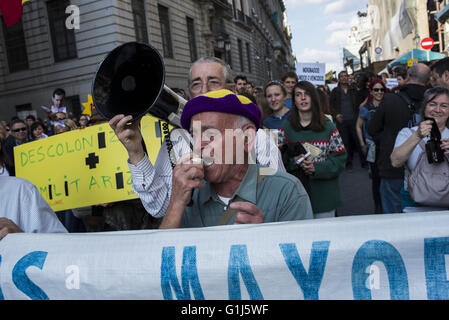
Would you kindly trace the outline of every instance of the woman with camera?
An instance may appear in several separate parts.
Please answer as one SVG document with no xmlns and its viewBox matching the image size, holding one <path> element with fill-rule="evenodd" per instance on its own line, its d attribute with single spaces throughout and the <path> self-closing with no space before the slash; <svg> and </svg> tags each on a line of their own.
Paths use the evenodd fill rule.
<svg viewBox="0 0 449 320">
<path fill-rule="evenodd" d="M 403 128 L 397 136 L 394 149 L 391 155 L 391 159 L 393 167 L 400 167 L 405 165 L 405 173 L 404 188 L 401 192 L 402 198 L 402 206 L 403 212 L 412 212 L 435 211 L 448 209 L 443 202 L 423 205 L 415 202 L 410 195 L 409 179 L 417 169 L 418 163 L 423 156 L 428 163 L 443 164 L 437 167 L 447 171 L 449 156 L 449 89 L 442 87 L 436 87 L 427 90 L 425 93 L 420 115 L 422 120 L 419 125 L 412 128 Z M 435 151 L 439 156 L 434 162 L 432 159 L 431 150 Z M 435 139 L 436 135 L 441 136 L 441 139 Z M 437 132 L 431 130 L 433 126 Z M 444 189 L 443 192 L 449 192 Z M 435 195 L 429 195 L 430 198 Z"/>
</svg>

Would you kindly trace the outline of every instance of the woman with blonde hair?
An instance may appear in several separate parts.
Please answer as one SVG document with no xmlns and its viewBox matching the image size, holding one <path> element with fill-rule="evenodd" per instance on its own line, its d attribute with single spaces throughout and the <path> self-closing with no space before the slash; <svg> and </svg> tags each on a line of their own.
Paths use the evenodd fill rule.
<svg viewBox="0 0 449 320">
<path fill-rule="evenodd" d="M 264 88 L 264 92 L 267 103 L 269 110 L 267 110 L 268 116 L 263 122 L 264 127 L 271 129 L 280 129 L 284 120 L 286 120 L 290 113 L 290 110 L 286 106 L 285 100 L 287 96 L 287 91 L 283 84 L 278 81 L 274 80 L 267 83 Z"/>
</svg>

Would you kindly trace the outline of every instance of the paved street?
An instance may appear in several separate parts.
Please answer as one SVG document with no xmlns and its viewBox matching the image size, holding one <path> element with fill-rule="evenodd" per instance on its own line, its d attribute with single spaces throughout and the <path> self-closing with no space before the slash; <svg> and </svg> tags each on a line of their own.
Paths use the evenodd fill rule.
<svg viewBox="0 0 449 320">
<path fill-rule="evenodd" d="M 340 186 L 342 194 L 342 199 L 343 203 L 342 207 L 338 208 L 338 216 L 358 215 L 369 214 L 374 214 L 374 205 L 371 193 L 371 181 L 368 175 L 368 169 L 361 169 L 358 157 L 354 155 L 354 167 L 352 172 L 344 171 L 340 176 Z"/>
</svg>

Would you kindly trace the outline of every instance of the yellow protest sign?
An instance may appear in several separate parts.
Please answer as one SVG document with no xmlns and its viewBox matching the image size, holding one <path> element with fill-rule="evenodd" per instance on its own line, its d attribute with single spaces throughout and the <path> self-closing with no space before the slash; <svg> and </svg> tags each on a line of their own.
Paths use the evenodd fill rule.
<svg viewBox="0 0 449 320">
<path fill-rule="evenodd" d="M 408 67 L 410 67 L 414 65 L 414 64 L 418 64 L 418 59 L 409 59 L 407 62 Z"/>
<path fill-rule="evenodd" d="M 127 162 L 128 156 L 126 150 L 117 138 L 114 132 L 107 122 L 98 125 L 71 131 L 21 145 L 14 148 L 16 175 L 33 183 L 54 211 L 58 211 L 103 203 L 107 203 L 137 198 L 132 190 L 131 181 L 131 176 Z M 163 141 L 162 121 L 157 118 L 147 115 L 141 120 L 141 130 L 150 160 L 154 163 Z"/>
</svg>

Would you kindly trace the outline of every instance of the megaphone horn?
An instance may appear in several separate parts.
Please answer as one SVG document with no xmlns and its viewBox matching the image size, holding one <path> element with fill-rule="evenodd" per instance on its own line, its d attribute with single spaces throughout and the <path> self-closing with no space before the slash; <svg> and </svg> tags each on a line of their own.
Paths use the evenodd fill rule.
<svg viewBox="0 0 449 320">
<path fill-rule="evenodd" d="M 174 125 L 180 126 L 179 119 L 186 101 L 164 84 L 165 78 L 165 68 L 163 60 L 159 52 L 149 44 L 137 42 L 128 42 L 112 50 L 100 64 L 93 82 L 92 97 L 96 108 L 101 115 L 108 120 L 119 114 L 132 115 L 132 121 L 139 119 L 147 113 L 170 122 Z"/>
</svg>

